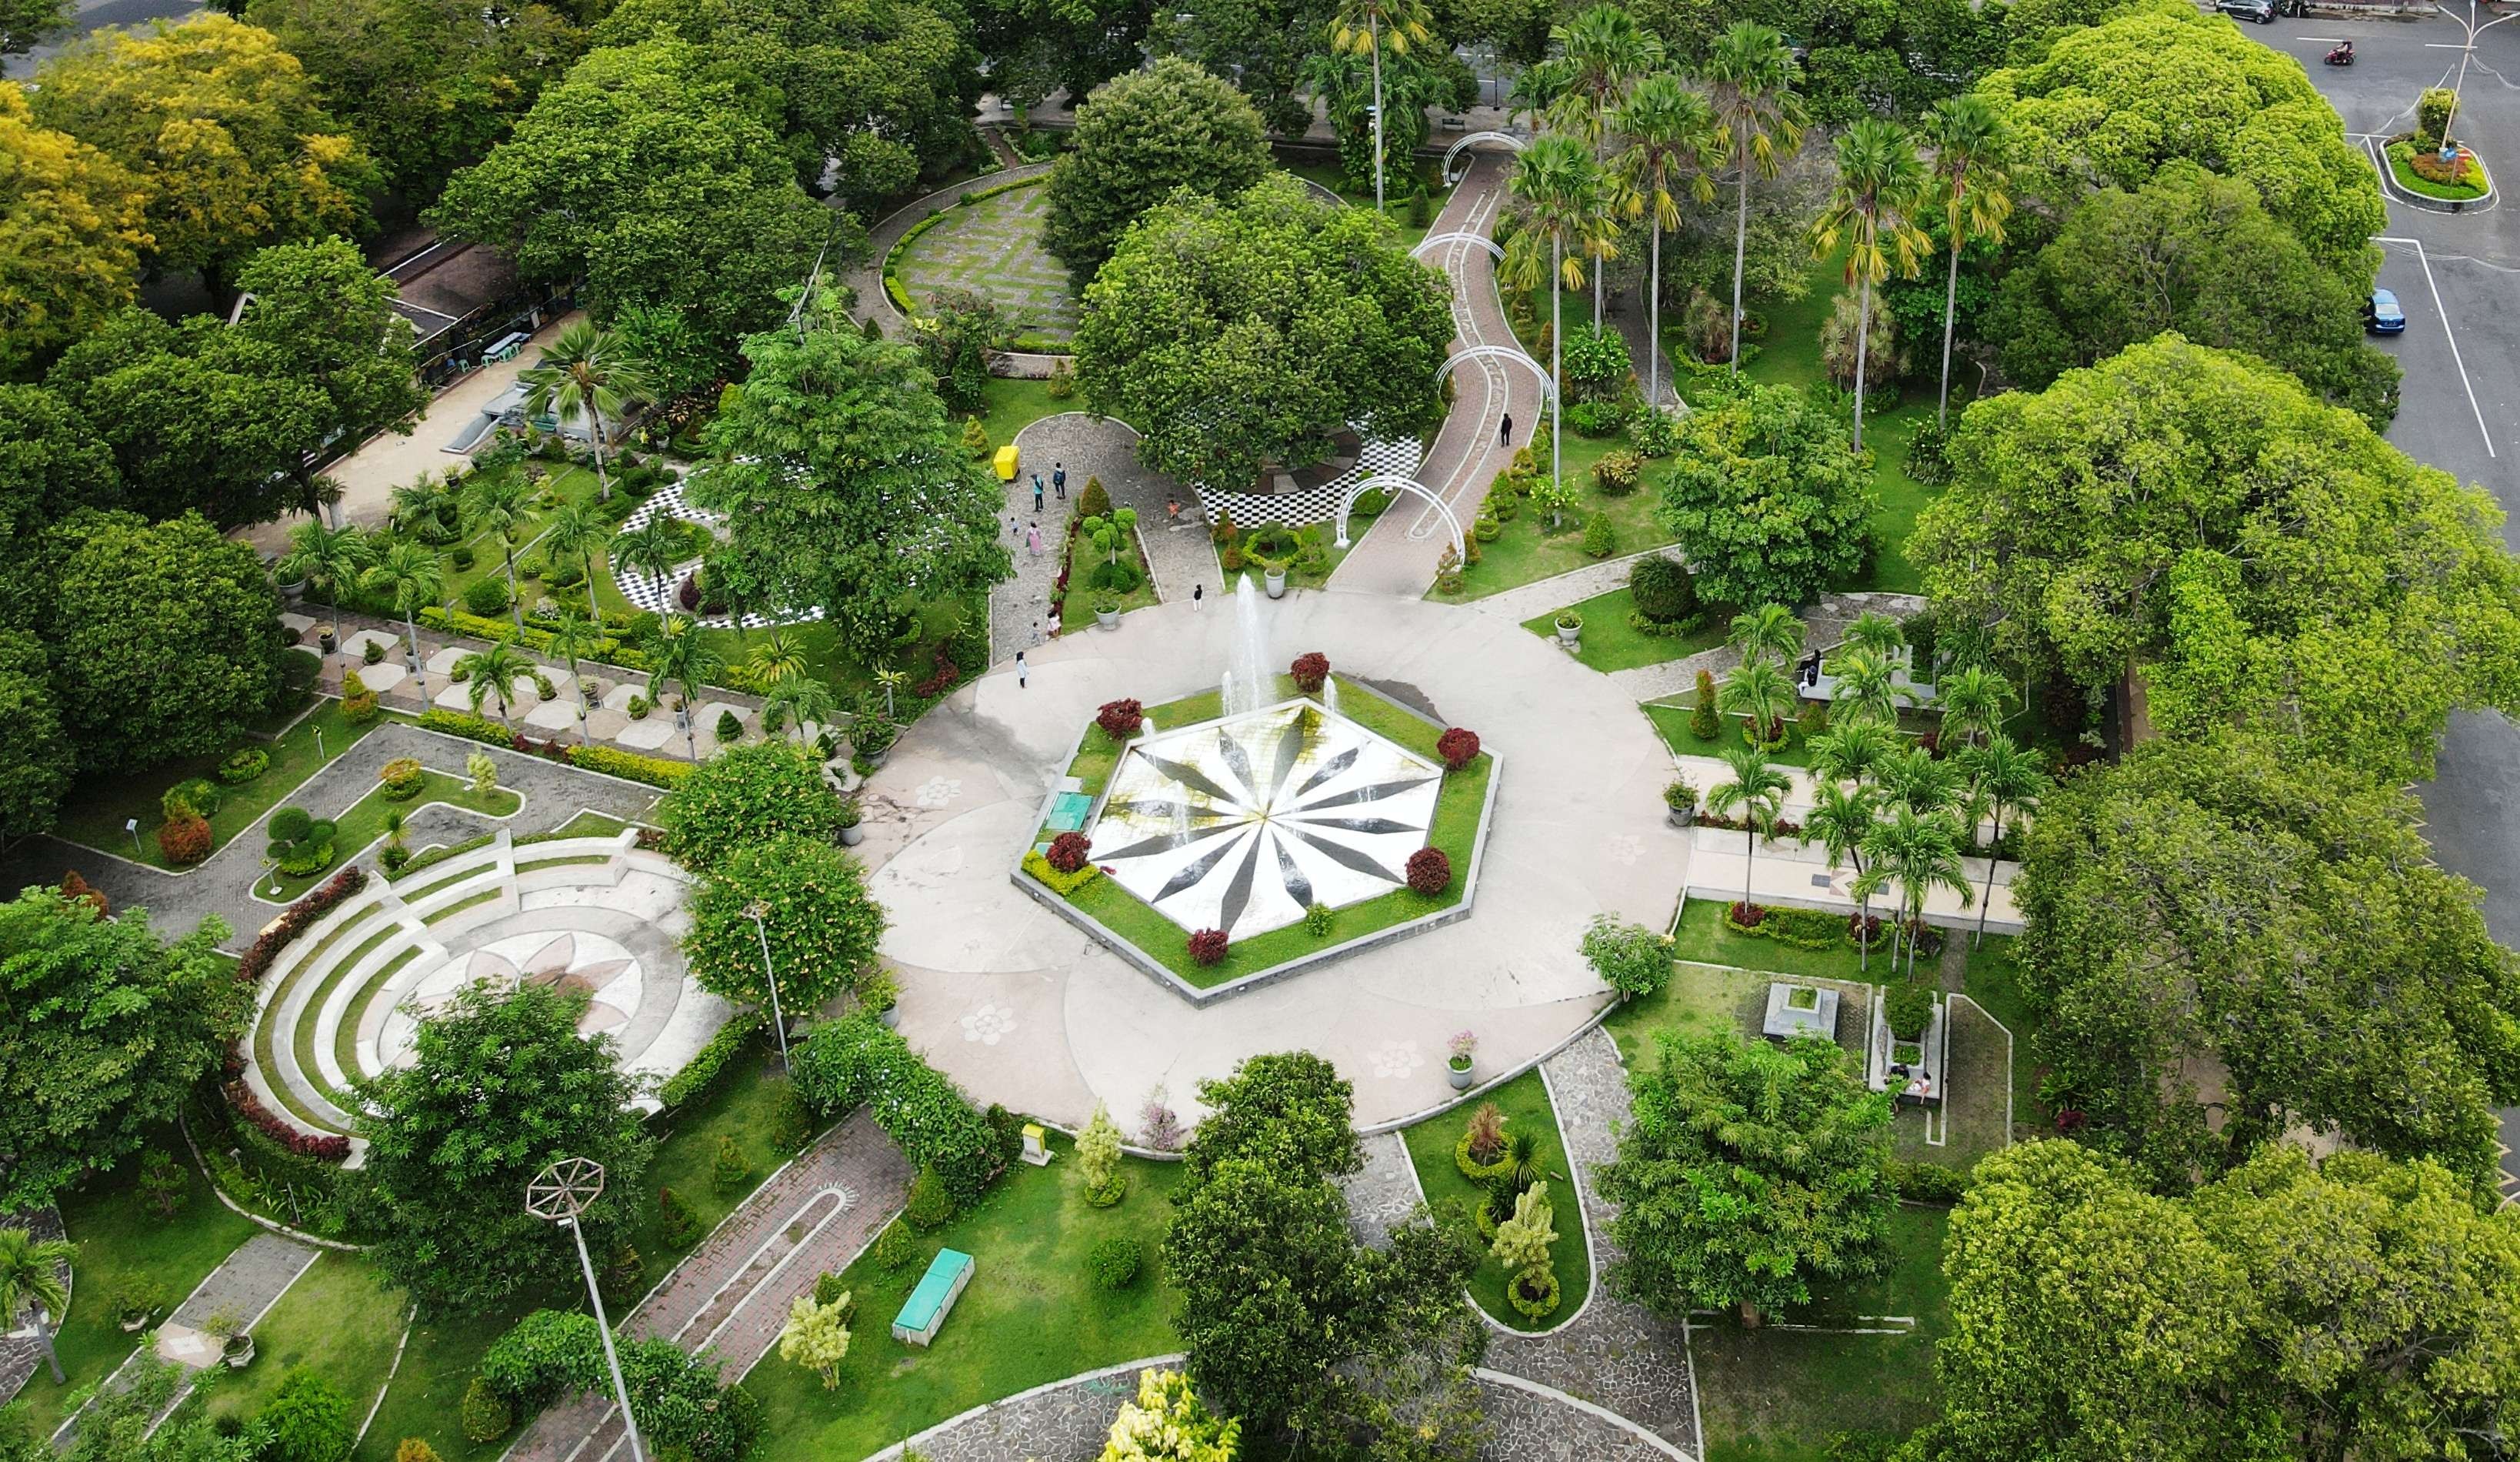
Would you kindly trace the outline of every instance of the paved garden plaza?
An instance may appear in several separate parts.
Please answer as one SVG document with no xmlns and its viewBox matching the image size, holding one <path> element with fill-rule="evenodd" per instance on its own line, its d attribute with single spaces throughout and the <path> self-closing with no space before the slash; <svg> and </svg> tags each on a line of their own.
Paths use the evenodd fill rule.
<svg viewBox="0 0 2520 1462">
<path fill-rule="evenodd" d="M 2520 1428 L 2520 843 L 2491 822 L 2520 779 L 2515 458 L 2498 451 L 2520 248 L 2492 182 L 2520 144 L 2520 25 L 2340 0 L 2303 36 L 2188 0 L 1885 8 L 1855 28 L 1818 0 L 1777 0 L 1757 19 L 1575 0 L 1518 19 L 1392 0 L 1282 17 L 1204 4 L 1101 14 L 889 0 L 878 24 L 834 25 L 818 0 L 542 16 L 354 0 L 123 24 L 31 0 L 5 26 L 0 213 L 25 224 L 0 330 L 0 1462 L 1947 1462 L 2508 1456 Z M 218 166 L 150 139 L 215 122 Z"/>
</svg>

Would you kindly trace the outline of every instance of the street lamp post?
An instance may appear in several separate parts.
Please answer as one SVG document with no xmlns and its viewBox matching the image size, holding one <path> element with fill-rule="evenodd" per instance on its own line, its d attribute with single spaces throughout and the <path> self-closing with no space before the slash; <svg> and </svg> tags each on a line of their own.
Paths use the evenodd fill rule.
<svg viewBox="0 0 2520 1462">
<path fill-rule="evenodd" d="M 581 1215 L 603 1192 L 605 1172 L 600 1163 L 584 1158 L 562 1158 L 549 1165 L 527 1186 L 525 1208 L 530 1215 L 567 1227 L 574 1239 L 598 1325 L 604 1352 L 623 1418 L 632 1462 L 645 1462 L 641 1441 L 608 1323 L 601 1302 L 600 1289 L 582 1232 Z"/>
<path fill-rule="evenodd" d="M 2476 49 L 2477 38 L 2484 31 L 2514 18 L 2519 12 L 2478 24 L 2476 21 L 2476 0 L 2469 0 L 2469 17 L 2461 18 L 2437 1 L 2435 8 L 2464 30 L 2467 39 L 2463 45 L 2454 48 L 2462 52 L 2453 87 L 2453 102 L 2450 115 L 2446 117 L 2440 142 L 2442 154 L 2446 157 L 2453 155 L 2451 126 L 2457 116 L 2463 92 L 2463 83 L 2469 61 Z M 2428 43 L 2428 48 L 2451 48 L 2442 43 Z"/>
<path fill-rule="evenodd" d="M 755 923 L 771 1001 L 783 1071 L 788 1067 L 788 1047 L 774 968 L 766 938 L 765 919 L 770 907 L 765 900 L 756 898 L 744 907 L 743 913 Z"/>
</svg>

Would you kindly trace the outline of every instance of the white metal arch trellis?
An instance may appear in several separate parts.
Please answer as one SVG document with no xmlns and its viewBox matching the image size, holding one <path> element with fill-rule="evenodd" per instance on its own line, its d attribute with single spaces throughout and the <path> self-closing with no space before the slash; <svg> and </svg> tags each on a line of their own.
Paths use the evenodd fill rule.
<svg viewBox="0 0 2520 1462">
<path fill-rule="evenodd" d="M 1420 257 L 1430 250 L 1461 243 L 1474 244 L 1482 248 L 1501 263 L 1505 257 L 1505 249 L 1493 239 L 1471 230 L 1457 230 L 1427 236 L 1410 251 L 1413 258 Z"/>
<path fill-rule="evenodd" d="M 1555 405 L 1555 387 L 1546 367 L 1517 346 L 1490 343 L 1470 346 L 1453 355 L 1439 369 L 1435 384 L 1439 390 L 1455 369 L 1466 363 L 1494 360 L 1522 366 L 1530 371 L 1541 387 L 1546 401 Z"/>
<path fill-rule="evenodd" d="M 1462 528 L 1449 505 L 1434 491 L 1411 478 L 1395 474 L 1378 474 L 1362 479 L 1349 485 L 1342 494 L 1333 520 L 1336 529 L 1335 546 L 1344 550 L 1351 546 L 1347 525 L 1351 510 L 1358 497 L 1367 490 L 1385 490 L 1395 493 L 1414 493 L 1433 507 L 1450 531 L 1456 552 L 1466 559 L 1466 543 Z"/>
<path fill-rule="evenodd" d="M 1460 174 L 1456 172 L 1457 162 L 1462 153 L 1483 142 L 1500 143 L 1518 153 L 1524 150 L 1528 140 L 1511 132 L 1488 130 L 1469 133 L 1457 140 L 1447 152 L 1443 164 L 1443 175 L 1447 188 L 1459 181 Z M 1462 171 L 1466 173 L 1467 167 L 1463 164 Z"/>
</svg>

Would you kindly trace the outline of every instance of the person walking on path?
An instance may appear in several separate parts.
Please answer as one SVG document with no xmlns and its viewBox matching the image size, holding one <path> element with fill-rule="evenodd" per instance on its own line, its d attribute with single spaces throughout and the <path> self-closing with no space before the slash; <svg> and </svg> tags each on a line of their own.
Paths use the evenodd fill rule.
<svg viewBox="0 0 2520 1462">
<path fill-rule="evenodd" d="M 1010 513 L 1007 525 L 1007 530 L 1010 537 L 1020 537 L 1021 529 L 1021 521 L 1015 514 Z"/>
<path fill-rule="evenodd" d="M 1168 522 L 1168 530 L 1177 531 L 1181 526 L 1181 505 L 1177 493 L 1168 492 L 1166 509 Z"/>
<path fill-rule="evenodd" d="M 1029 527 L 1025 536 L 1029 554 L 1034 557 L 1040 556 L 1043 551 L 1043 538 L 1036 521 Z"/>
<path fill-rule="evenodd" d="M 1041 475 L 1037 471 L 1030 476 L 1033 493 L 1033 508 L 1036 513 L 1043 511 L 1045 489 Z"/>
<path fill-rule="evenodd" d="M 1502 414 L 1500 429 L 1499 445 L 1511 445 L 1513 422 L 1510 412 Z"/>
<path fill-rule="evenodd" d="M 1203 594 L 1204 588 L 1203 583 L 1194 584 L 1192 598 L 1194 611 L 1203 610 Z"/>
<path fill-rule="evenodd" d="M 1019 649 L 1015 654 L 1014 661 L 1019 690 L 1027 688 L 1028 682 L 1028 666 L 1025 652 Z"/>
<path fill-rule="evenodd" d="M 1066 497 L 1065 491 L 1066 476 L 1062 463 L 1055 463 L 1052 480 L 1056 496 L 1058 501 L 1065 501 Z"/>
</svg>

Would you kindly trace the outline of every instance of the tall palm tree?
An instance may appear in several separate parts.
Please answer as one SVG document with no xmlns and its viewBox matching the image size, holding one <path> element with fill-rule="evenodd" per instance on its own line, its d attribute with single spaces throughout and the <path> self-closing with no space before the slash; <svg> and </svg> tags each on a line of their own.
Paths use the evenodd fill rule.
<svg viewBox="0 0 2520 1462">
<path fill-rule="evenodd" d="M 1950 673 L 1936 687 L 1936 703 L 1942 713 L 1945 739 L 1958 743 L 1953 750 L 1973 745 L 2000 725 L 2012 689 L 2003 675 L 1979 664 Z"/>
<path fill-rule="evenodd" d="M 1920 746 L 1911 745 L 1901 754 L 1884 761 L 1879 782 L 1892 800 L 1922 815 L 1931 816 L 1958 808 L 1961 801 L 1966 776 L 1958 761 L 1938 759 Z"/>
<path fill-rule="evenodd" d="M 1613 177 L 1628 216 L 1649 217 L 1648 408 L 1659 409 L 1659 360 L 1661 351 L 1659 269 L 1661 234 L 1681 222 L 1676 193 L 1685 185 L 1703 205 L 1715 196 L 1708 165 L 1714 118 L 1706 101 L 1670 72 L 1657 72 L 1637 81 L 1612 118 L 1612 127 L 1627 141 L 1614 162 Z"/>
<path fill-rule="evenodd" d="M 1800 655 L 1804 643 L 1805 624 L 1782 606 L 1771 603 L 1737 615 L 1730 621 L 1728 643 L 1745 662 L 1773 655 L 1780 665 L 1789 664 Z"/>
<path fill-rule="evenodd" d="M 1895 666 L 1868 649 L 1850 649 L 1840 652 L 1833 673 L 1832 708 L 1841 716 L 1860 721 L 1896 725 L 1898 693 L 1894 687 Z"/>
<path fill-rule="evenodd" d="M 543 540 L 552 559 L 576 558 L 586 576 L 587 613 L 590 618 L 600 618 L 596 585 L 596 560 L 611 537 L 611 527 L 593 505 L 582 500 L 566 503 L 552 516 L 546 526 Z"/>
<path fill-rule="evenodd" d="M 2000 732 L 1992 735 L 1984 746 L 1961 751 L 1958 757 L 1973 780 L 1979 800 L 1991 808 L 1993 819 L 1993 840 L 1989 848 L 1985 898 L 1980 905 L 1980 920 L 1973 943 L 1982 944 L 1995 873 L 1996 849 L 2003 835 L 2004 814 L 2008 808 L 2020 814 L 2033 814 L 2050 784 L 2035 757 Z"/>
<path fill-rule="evenodd" d="M 698 622 L 686 615 L 674 614 L 661 618 L 643 648 L 649 661 L 652 690 L 670 684 L 678 685 L 684 705 L 681 718 L 687 737 L 687 750 L 691 759 L 697 763 L 697 716 L 699 690 L 725 666 L 722 659 L 709 647 Z"/>
<path fill-rule="evenodd" d="M 1520 290 L 1536 287 L 1540 272 L 1539 250 L 1546 244 L 1551 290 L 1552 485 L 1562 489 L 1562 434 L 1559 406 L 1562 395 L 1562 330 L 1558 329 L 1561 286 L 1582 283 L 1582 264 L 1567 255 L 1570 245 L 1580 252 L 1595 246 L 1604 213 L 1605 182 L 1592 152 L 1574 137 L 1554 133 L 1538 138 L 1516 158 L 1510 188 L 1528 206 L 1528 217 L 1508 251 L 1505 272 L 1508 282 Z"/>
<path fill-rule="evenodd" d="M 610 551 L 614 562 L 624 569 L 640 571 L 648 574 L 656 593 L 661 600 L 665 580 L 686 556 L 686 545 L 683 533 L 664 513 L 654 513 L 641 527 L 620 534 L 611 540 Z"/>
<path fill-rule="evenodd" d="M 522 405 L 529 416 L 551 415 L 559 422 L 589 421 L 602 500 L 608 502 L 611 490 L 606 464 L 607 417 L 617 422 L 631 406 L 648 397 L 652 388 L 648 365 L 617 331 L 601 330 L 583 318 L 565 327 L 550 345 L 544 347 L 536 364 L 518 373 L 518 380 L 528 388 Z"/>
<path fill-rule="evenodd" d="M 1748 833 L 1748 856 L 1745 860 L 1744 912 L 1751 902 L 1752 875 L 1758 839 L 1763 831 L 1772 831 L 1791 784 L 1787 776 L 1771 762 L 1765 752 L 1751 749 L 1727 749 L 1723 758 L 1732 774 L 1731 780 L 1719 784 L 1708 792 L 1708 807 L 1721 815 L 1732 816 L 1736 807 Z"/>
<path fill-rule="evenodd" d="M 473 473 L 466 480 L 458 494 L 467 532 L 495 534 L 502 549 L 510 591 L 512 615 L 518 629 L 522 629 L 520 598 L 515 567 L 516 536 L 528 520 L 529 490 L 520 473 Z"/>
<path fill-rule="evenodd" d="M 1877 786 L 1884 767 L 1898 754 L 1898 738 L 1888 725 L 1859 720 L 1837 722 L 1829 733 L 1814 738 L 1808 743 L 1813 773 L 1825 782 L 1851 781 L 1860 786 Z"/>
<path fill-rule="evenodd" d="M 1375 205 L 1378 215 L 1384 207 L 1384 139 L 1382 58 L 1386 45 L 1393 55 L 1405 55 L 1412 44 L 1424 44 L 1434 37 L 1429 13 L 1422 0 L 1339 0 L 1328 33 L 1333 51 L 1348 54 L 1371 54 L 1372 68 L 1374 182 Z"/>
<path fill-rule="evenodd" d="M 342 590 L 356 588 L 366 568 L 375 561 L 375 546 L 369 535 L 355 525 L 334 529 L 315 518 L 292 526 L 288 536 L 289 550 L 275 563 L 275 571 L 286 580 L 304 579 L 319 589 L 328 602 L 339 606 Z"/>
<path fill-rule="evenodd" d="M 1552 57 L 1524 68 L 1516 76 L 1507 98 L 1508 121 L 1536 121 L 1554 107 L 1571 82 L 1571 69 L 1562 58 Z"/>
<path fill-rule="evenodd" d="M 577 697 L 577 718 L 581 746 L 588 742 L 587 722 L 590 712 L 580 675 L 580 660 L 600 647 L 603 638 L 600 626 L 594 620 L 564 609 L 550 633 L 547 652 L 564 658 L 568 667 L 572 690 Z"/>
<path fill-rule="evenodd" d="M 396 610 L 405 616 L 408 653 L 416 673 L 421 705 L 425 710 L 428 702 L 426 667 L 417 651 L 416 612 L 419 607 L 436 605 L 443 599 L 444 585 L 442 562 L 436 552 L 418 542 L 406 539 L 391 543 L 362 579 L 368 589 L 388 594 Z"/>
<path fill-rule="evenodd" d="M 1876 888 L 1882 879 L 1898 884 L 1907 937 L 1907 977 L 1912 982 L 1916 937 L 1925 902 L 1935 888 L 1947 889 L 1958 894 L 1964 908 L 1975 900 L 1960 857 L 1958 830 L 1950 817 L 1921 815 L 1910 806 L 1893 805 L 1888 819 L 1876 828 L 1867 854 L 1873 860 L 1869 873 Z"/>
<path fill-rule="evenodd" d="M 33 1310 L 36 1334 L 56 1384 L 66 1384 L 66 1377 L 55 1350 L 53 1331 L 67 1313 L 69 1294 L 59 1271 L 75 1256 L 76 1245 L 67 1240 L 36 1241 L 26 1228 L 0 1228 L 0 1326 L 13 1324 L 21 1310 Z"/>
<path fill-rule="evenodd" d="M 836 699 L 829 685 L 819 678 L 797 670 L 778 675 L 764 695 L 761 716 L 765 731 L 774 732 L 783 725 L 791 726 L 797 743 L 802 744 L 805 725 L 809 722 L 830 726 L 838 710 Z"/>
<path fill-rule="evenodd" d="M 1749 187 L 1752 172 L 1773 180 L 1784 160 L 1800 148 L 1806 114 L 1792 90 L 1797 62 L 1778 31 L 1754 22 L 1735 22 L 1715 43 L 1703 69 L 1716 125 L 1713 154 L 1737 170 L 1736 243 L 1732 320 L 1732 371 L 1738 375 Z"/>
<path fill-rule="evenodd" d="M 1552 108 L 1552 124 L 1579 135 L 1599 157 L 1610 116 L 1623 105 L 1635 80 L 1662 65 L 1663 48 L 1659 38 L 1640 25 L 1628 11 L 1614 4 L 1598 4 L 1552 29 L 1551 39 L 1559 49 L 1568 83 Z M 1602 247 L 1610 232 L 1605 229 L 1595 241 L 1593 251 L 1593 324 L 1597 331 L 1601 326 L 1603 292 L 1601 286 L 1602 260 L 1614 256 L 1614 250 Z"/>
<path fill-rule="evenodd" d="M 1950 241 L 1937 426 L 1947 429 L 1958 265 L 1964 244 L 1978 239 L 2001 245 L 2011 205 L 2009 194 L 2010 136 L 2001 114 L 1985 97 L 1971 91 L 1943 100 L 1926 114 L 1920 126 L 1920 140 L 1934 154 L 1930 169 L 1934 194 L 1943 207 Z"/>
<path fill-rule="evenodd" d="M 1868 611 L 1858 616 L 1845 632 L 1843 643 L 1851 647 L 1868 651 L 1884 661 L 1898 662 L 1907 647 L 1906 629 L 1899 620 L 1887 615 Z"/>
<path fill-rule="evenodd" d="M 1851 858 L 1857 874 L 1856 888 L 1861 900 L 1861 916 L 1866 937 L 1860 946 L 1860 969 L 1868 972 L 1869 899 L 1872 890 L 1864 877 L 1867 871 L 1863 846 L 1877 822 L 1878 807 L 1874 796 L 1862 786 L 1850 787 L 1832 780 L 1816 787 L 1814 807 L 1804 820 L 1805 836 L 1818 839 L 1829 854 L 1831 868 Z"/>
<path fill-rule="evenodd" d="M 1777 666 L 1763 659 L 1746 661 L 1727 674 L 1719 688 L 1719 706 L 1726 711 L 1743 714 L 1752 745 L 1763 747 L 1776 745 L 1782 737 L 1771 735 L 1772 730 L 1780 726 L 1783 714 L 1795 704 L 1797 698 L 1792 684 Z"/>
<path fill-rule="evenodd" d="M 1895 272 L 1903 279 L 1916 275 L 1928 238 L 1913 220 L 1918 209 L 1927 205 L 1923 168 L 1912 139 L 1897 124 L 1871 117 L 1853 122 L 1836 140 L 1837 181 L 1811 233 L 1815 254 L 1822 258 L 1846 245 L 1845 282 L 1858 290 L 1853 447 L 1862 450 L 1871 291 Z"/>
<path fill-rule="evenodd" d="M 513 722 L 512 699 L 514 682 L 520 677 L 529 677 L 537 671 L 535 662 L 511 644 L 503 641 L 464 657 L 457 664 L 467 675 L 467 690 L 472 709 L 477 716 L 484 699 L 496 697 L 503 722 Z"/>
<path fill-rule="evenodd" d="M 453 505 L 452 490 L 435 473 L 424 473 L 412 482 L 394 487 L 389 492 L 388 522 L 400 531 L 416 533 L 427 524 L 444 524 Z"/>
<path fill-rule="evenodd" d="M 753 644 L 747 659 L 748 665 L 761 684 L 768 685 L 791 675 L 803 675 L 809 666 L 802 640 L 794 630 L 787 626 L 776 626 L 767 631 L 763 640 Z"/>
</svg>

